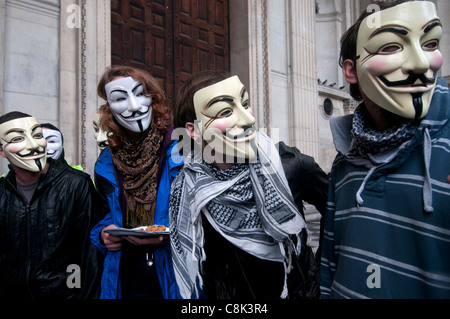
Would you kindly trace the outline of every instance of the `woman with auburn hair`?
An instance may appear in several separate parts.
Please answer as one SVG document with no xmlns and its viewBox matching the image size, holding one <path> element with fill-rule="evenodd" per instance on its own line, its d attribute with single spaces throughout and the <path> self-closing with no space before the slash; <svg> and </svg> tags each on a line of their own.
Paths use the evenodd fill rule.
<svg viewBox="0 0 450 319">
<path fill-rule="evenodd" d="M 154 78 L 148 73 L 142 70 L 131 67 L 123 66 L 115 66 L 106 70 L 101 78 L 98 85 L 97 90 L 98 95 L 105 100 L 107 100 L 107 93 L 104 86 L 115 78 L 122 77 L 131 77 L 141 83 L 144 92 L 148 92 L 148 96 L 152 98 L 151 108 L 154 115 L 153 120 L 156 128 L 166 133 L 168 126 L 171 125 L 172 116 L 171 109 L 165 105 L 165 97 L 162 89 Z M 108 128 L 111 132 L 108 137 L 109 143 L 113 143 L 110 149 L 116 149 L 121 145 L 124 128 L 116 121 L 112 112 L 108 104 L 101 105 L 100 112 L 105 115 L 102 115 L 100 124 L 102 128 Z"/>
<path fill-rule="evenodd" d="M 155 237 L 126 236 L 116 232 L 118 228 L 130 229 L 142 226 L 161 225 L 168 227 L 168 206 L 171 182 L 177 174 L 183 161 L 171 158 L 172 149 L 176 142 L 171 140 L 172 126 L 171 110 L 166 106 L 163 90 L 149 73 L 138 69 L 126 66 L 115 66 L 106 70 L 99 82 L 97 90 L 99 96 L 108 102 L 101 107 L 100 127 L 108 133 L 109 146 L 100 155 L 95 166 L 95 182 L 109 213 L 91 231 L 91 241 L 105 256 L 102 284 L 101 298 L 108 299 L 122 298 L 127 299 L 139 299 L 179 298 L 174 278 L 169 240 L 169 236 L 165 234 Z"/>
</svg>

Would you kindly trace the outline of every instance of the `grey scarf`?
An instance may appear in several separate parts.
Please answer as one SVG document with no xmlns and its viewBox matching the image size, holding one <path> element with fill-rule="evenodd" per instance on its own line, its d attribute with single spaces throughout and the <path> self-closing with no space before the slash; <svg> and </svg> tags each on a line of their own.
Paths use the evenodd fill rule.
<svg viewBox="0 0 450 319">
<path fill-rule="evenodd" d="M 300 255 L 299 234 L 306 227 L 306 223 L 294 203 L 276 148 L 267 136 L 258 132 L 258 162 L 249 164 L 236 164 L 229 170 L 221 171 L 203 162 L 194 162 L 192 153 L 187 157 L 184 168 L 173 183 L 169 210 L 172 252 L 177 283 L 183 298 L 197 298 L 202 284 L 200 270 L 201 264 L 206 258 L 203 248 L 203 230 L 200 216 L 202 212 L 216 231 L 233 244 L 252 255 L 262 259 L 285 263 L 287 273 L 290 268 L 290 259 L 293 253 Z M 281 297 L 286 297 L 286 290 Z"/>
<path fill-rule="evenodd" d="M 417 131 L 420 122 L 415 120 L 405 120 L 404 124 L 389 129 L 384 131 L 378 131 L 370 128 L 367 124 L 367 119 L 368 115 L 363 102 L 355 109 L 351 134 L 352 134 L 352 141 L 350 149 L 351 153 L 359 155 L 376 154 L 397 148 L 405 142 L 411 139 Z"/>
</svg>

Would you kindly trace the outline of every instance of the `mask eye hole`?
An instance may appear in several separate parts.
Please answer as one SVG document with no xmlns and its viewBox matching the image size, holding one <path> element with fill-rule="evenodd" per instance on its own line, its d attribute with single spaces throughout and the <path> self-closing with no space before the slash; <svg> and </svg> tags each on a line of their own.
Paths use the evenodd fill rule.
<svg viewBox="0 0 450 319">
<path fill-rule="evenodd" d="M 223 118 L 231 116 L 233 112 L 231 109 L 226 109 L 224 110 L 218 114 L 219 119 L 220 118 Z"/>
<path fill-rule="evenodd" d="M 435 51 L 439 46 L 439 41 L 437 40 L 432 40 L 423 44 L 422 47 L 425 51 Z"/>
<path fill-rule="evenodd" d="M 398 52 L 402 50 L 402 46 L 401 46 L 397 44 L 392 44 L 392 43 L 384 46 L 379 50 L 379 54 L 390 54 Z"/>
<path fill-rule="evenodd" d="M 10 143 L 19 143 L 24 141 L 25 140 L 24 137 L 18 136 L 19 137 L 15 137 L 11 139 Z"/>
</svg>

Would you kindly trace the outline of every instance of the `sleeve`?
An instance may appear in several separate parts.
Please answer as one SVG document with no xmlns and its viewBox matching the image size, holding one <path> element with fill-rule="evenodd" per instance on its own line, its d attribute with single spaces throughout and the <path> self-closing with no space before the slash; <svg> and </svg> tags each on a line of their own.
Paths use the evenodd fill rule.
<svg viewBox="0 0 450 319">
<path fill-rule="evenodd" d="M 334 185 L 331 178 L 330 180 L 328 194 L 328 198 L 327 209 L 324 218 L 325 219 L 323 236 L 321 240 L 320 282 L 321 295 L 323 299 L 329 298 L 331 293 L 331 288 L 336 270 L 336 260 L 337 260 L 334 249 L 335 244 L 334 227 L 335 204 L 334 195 Z"/>
<path fill-rule="evenodd" d="M 298 158 L 304 163 L 298 166 L 302 167 L 302 172 L 300 173 L 304 175 L 303 183 L 301 184 L 303 196 L 303 200 L 308 203 L 315 206 L 323 217 L 327 207 L 328 183 L 328 177 L 327 175 L 318 164 L 313 157 L 308 156 L 301 154 L 299 150 L 296 149 Z"/>
<path fill-rule="evenodd" d="M 81 287 L 78 298 L 82 299 L 90 299 L 99 297 L 100 287 L 101 273 L 103 257 L 90 241 L 90 231 L 99 220 L 102 214 L 101 207 L 98 195 L 90 177 L 85 177 L 80 185 L 78 185 L 76 192 L 78 195 L 76 199 L 78 213 L 77 216 L 77 228 L 82 237 L 83 248 L 82 248 L 80 268 L 81 272 Z"/>
<path fill-rule="evenodd" d="M 104 244 L 101 240 L 101 231 L 106 227 L 112 224 L 114 224 L 113 217 L 109 204 L 108 196 L 112 196 L 114 193 L 114 187 L 106 179 L 99 175 L 95 173 L 95 182 L 102 213 L 103 211 L 103 217 L 92 229 L 90 234 L 90 238 L 93 245 L 104 255 L 106 256 L 107 250 Z M 115 225 L 119 227 L 121 225 Z"/>
</svg>

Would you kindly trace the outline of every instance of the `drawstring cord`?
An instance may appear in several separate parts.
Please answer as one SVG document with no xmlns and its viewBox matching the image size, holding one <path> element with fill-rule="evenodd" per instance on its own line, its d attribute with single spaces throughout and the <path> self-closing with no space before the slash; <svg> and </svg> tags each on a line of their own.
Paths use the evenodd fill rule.
<svg viewBox="0 0 450 319">
<path fill-rule="evenodd" d="M 430 175 L 429 168 L 430 170 L 431 154 L 431 139 L 428 127 L 424 128 L 424 146 L 423 144 L 424 152 L 424 156 L 425 172 L 423 190 L 424 210 L 428 213 L 432 213 L 434 209 L 433 207 L 432 194 L 432 188 Z"/>
<path fill-rule="evenodd" d="M 424 141 L 423 146 L 425 171 L 423 189 L 424 211 L 427 213 L 431 213 L 434 211 L 432 197 L 432 188 L 430 175 L 431 151 L 432 150 L 431 139 L 428 127 L 425 127 L 424 132 Z M 356 194 L 356 199 L 358 206 L 363 205 L 364 201 L 361 195 L 364 190 L 366 184 L 368 180 L 374 172 L 378 167 L 374 165 L 369 171 L 362 183 Z"/>
<path fill-rule="evenodd" d="M 378 166 L 375 166 L 371 168 L 366 176 L 363 181 L 361 185 L 356 194 L 356 200 L 358 204 L 358 207 L 362 205 L 363 205 L 364 201 L 361 196 L 361 194 L 364 190 L 366 184 L 368 180 L 373 173 L 377 167 Z"/>
</svg>

